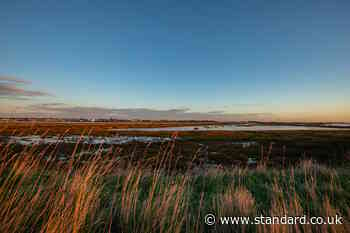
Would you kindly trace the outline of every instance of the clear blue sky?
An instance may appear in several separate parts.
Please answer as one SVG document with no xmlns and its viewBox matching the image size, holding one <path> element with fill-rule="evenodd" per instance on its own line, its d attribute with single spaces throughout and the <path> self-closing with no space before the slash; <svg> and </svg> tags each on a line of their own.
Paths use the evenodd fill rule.
<svg viewBox="0 0 350 233">
<path fill-rule="evenodd" d="M 157 110 L 180 109 L 189 112 L 205 112 L 218 111 L 222 114 L 244 114 L 267 113 L 283 120 L 295 119 L 348 120 L 350 103 L 350 1 L 211 1 L 165 1 L 142 1 L 113 1 L 45 1 L 2 1 L 0 15 L 0 76 L 32 82 L 24 85 L 16 83 L 6 84 L 27 90 L 44 92 L 51 95 L 26 96 L 26 100 L 21 100 L 6 89 L 3 93 L 0 103 L 4 106 L 2 112 L 6 112 L 12 106 L 26 106 L 41 103 L 63 103 L 70 106 L 132 109 L 145 108 Z"/>
</svg>

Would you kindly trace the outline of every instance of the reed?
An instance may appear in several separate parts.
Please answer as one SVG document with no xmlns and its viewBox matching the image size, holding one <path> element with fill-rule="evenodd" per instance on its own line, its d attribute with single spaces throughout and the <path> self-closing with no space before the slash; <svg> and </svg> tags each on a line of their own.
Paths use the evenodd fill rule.
<svg viewBox="0 0 350 233">
<path fill-rule="evenodd" d="M 154 165 L 150 166 L 135 162 L 132 158 L 126 160 L 118 155 L 119 148 L 111 148 L 107 154 L 98 149 L 89 158 L 78 152 L 79 142 L 68 161 L 57 161 L 57 144 L 52 144 L 41 150 L 36 145 L 24 147 L 19 153 L 13 150 L 14 145 L 8 144 L 0 146 L 0 232 L 47 232 L 51 233 L 106 232 L 129 232 L 133 233 L 150 232 L 172 233 L 191 232 L 344 232 L 350 232 L 349 224 L 350 204 L 349 171 L 332 169 L 318 164 L 311 160 L 305 160 L 291 168 L 276 169 L 266 166 L 269 152 L 263 158 L 257 169 L 245 168 L 211 168 L 199 173 L 190 172 L 196 164 L 190 164 L 188 169 L 184 171 L 173 169 L 177 159 L 173 152 L 174 142 L 162 144 Z M 205 226 L 203 217 L 208 213 L 214 213 L 218 216 L 296 216 L 300 215 L 315 216 L 342 216 L 345 223 L 341 225 L 257 225 Z M 83 146 L 83 150 L 91 152 L 94 148 Z M 127 160 L 127 164 L 120 163 Z"/>
</svg>

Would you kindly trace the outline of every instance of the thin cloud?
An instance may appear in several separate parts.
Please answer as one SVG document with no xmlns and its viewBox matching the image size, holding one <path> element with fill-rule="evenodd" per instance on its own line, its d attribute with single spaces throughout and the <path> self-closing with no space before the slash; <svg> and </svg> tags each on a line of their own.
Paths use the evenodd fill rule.
<svg viewBox="0 0 350 233">
<path fill-rule="evenodd" d="M 209 111 L 208 114 L 223 114 L 226 112 L 222 111 Z"/>
<path fill-rule="evenodd" d="M 238 114 L 230 113 L 226 113 L 221 111 L 201 112 L 192 112 L 187 108 L 161 110 L 145 108 L 112 108 L 94 107 L 70 106 L 60 103 L 45 103 L 47 104 L 31 105 L 28 110 L 36 115 L 49 116 L 47 115 L 65 118 L 108 118 L 131 119 L 160 120 L 204 120 L 227 121 L 257 120 L 271 120 L 274 116 L 270 113 L 236 113 Z"/>
<path fill-rule="evenodd" d="M 12 83 L 25 84 L 31 84 L 32 82 L 30 81 L 17 78 L 10 76 L 0 76 L 0 82 L 8 82 Z"/>
<path fill-rule="evenodd" d="M 31 82 L 25 80 L 19 79 L 17 79 L 13 77 L 4 76 L 0 76 L 0 96 L 1 98 L 12 99 L 25 99 L 28 97 L 48 96 L 52 96 L 49 93 L 41 91 L 29 90 L 25 89 L 20 85 L 27 84 L 31 84 Z"/>
</svg>

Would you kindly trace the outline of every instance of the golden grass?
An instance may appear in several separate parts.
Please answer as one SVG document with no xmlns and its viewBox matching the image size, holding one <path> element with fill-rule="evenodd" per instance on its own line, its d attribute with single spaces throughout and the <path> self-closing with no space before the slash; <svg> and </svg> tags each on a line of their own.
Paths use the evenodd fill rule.
<svg viewBox="0 0 350 233">
<path fill-rule="evenodd" d="M 209 183 L 223 191 L 214 190 L 215 195 L 210 195 L 203 189 L 198 193 L 195 189 L 198 176 L 189 172 L 180 173 L 174 172 L 170 169 L 176 158 L 171 152 L 174 145 L 170 143 L 159 154 L 157 165 L 153 169 L 139 165 L 128 164 L 126 169 L 122 169 L 117 158 L 109 159 L 98 153 L 85 160 L 73 153 L 68 162 L 61 162 L 54 160 L 55 154 L 47 149 L 38 151 L 36 146 L 26 147 L 19 153 L 14 153 L 9 144 L 0 146 L 1 161 L 0 166 L 0 232 L 30 232 L 67 233 L 90 232 L 129 232 L 133 233 L 150 232 L 168 233 L 195 232 L 319 232 L 350 232 L 348 222 L 349 206 L 345 206 L 346 213 L 333 205 L 336 198 L 333 194 L 345 192 L 339 183 L 339 179 L 336 171 L 317 164 L 310 160 L 304 161 L 292 169 L 278 170 L 267 168 L 265 162 L 256 170 L 234 168 L 228 171 L 221 169 L 211 170 L 201 175 L 204 180 L 201 186 L 210 188 Z M 342 212 L 347 224 L 314 226 L 308 225 L 272 225 L 209 227 L 204 225 L 203 216 L 212 209 L 219 216 L 256 216 L 263 213 L 267 216 L 304 215 L 334 216 Z M 252 182 L 260 176 L 273 176 L 273 181 L 261 184 L 271 198 L 269 208 L 261 209 L 257 200 L 259 194 L 247 181 Z M 319 178 L 323 175 L 328 176 L 330 181 L 325 183 L 331 195 L 319 191 Z M 224 177 L 231 179 L 227 185 L 215 186 L 215 180 L 219 180 Z M 115 180 L 107 193 L 108 179 Z M 306 205 L 301 199 L 307 199 Z"/>
</svg>

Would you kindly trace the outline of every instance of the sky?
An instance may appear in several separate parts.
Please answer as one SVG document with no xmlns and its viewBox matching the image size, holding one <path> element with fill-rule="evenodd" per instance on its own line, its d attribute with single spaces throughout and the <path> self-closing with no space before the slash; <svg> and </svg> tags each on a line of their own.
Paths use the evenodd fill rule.
<svg viewBox="0 0 350 233">
<path fill-rule="evenodd" d="M 237 1 L 187 0 L 171 1 L 167 0 L 147 1 L 120 0 L 114 1 L 15 1 L 2 0 L 0 14 L 0 117 L 20 117 L 24 116 L 45 117 L 58 117 L 115 118 L 223 120 L 304 121 L 327 121 L 350 122 L 350 1 L 299 0 L 291 1 Z"/>
</svg>

